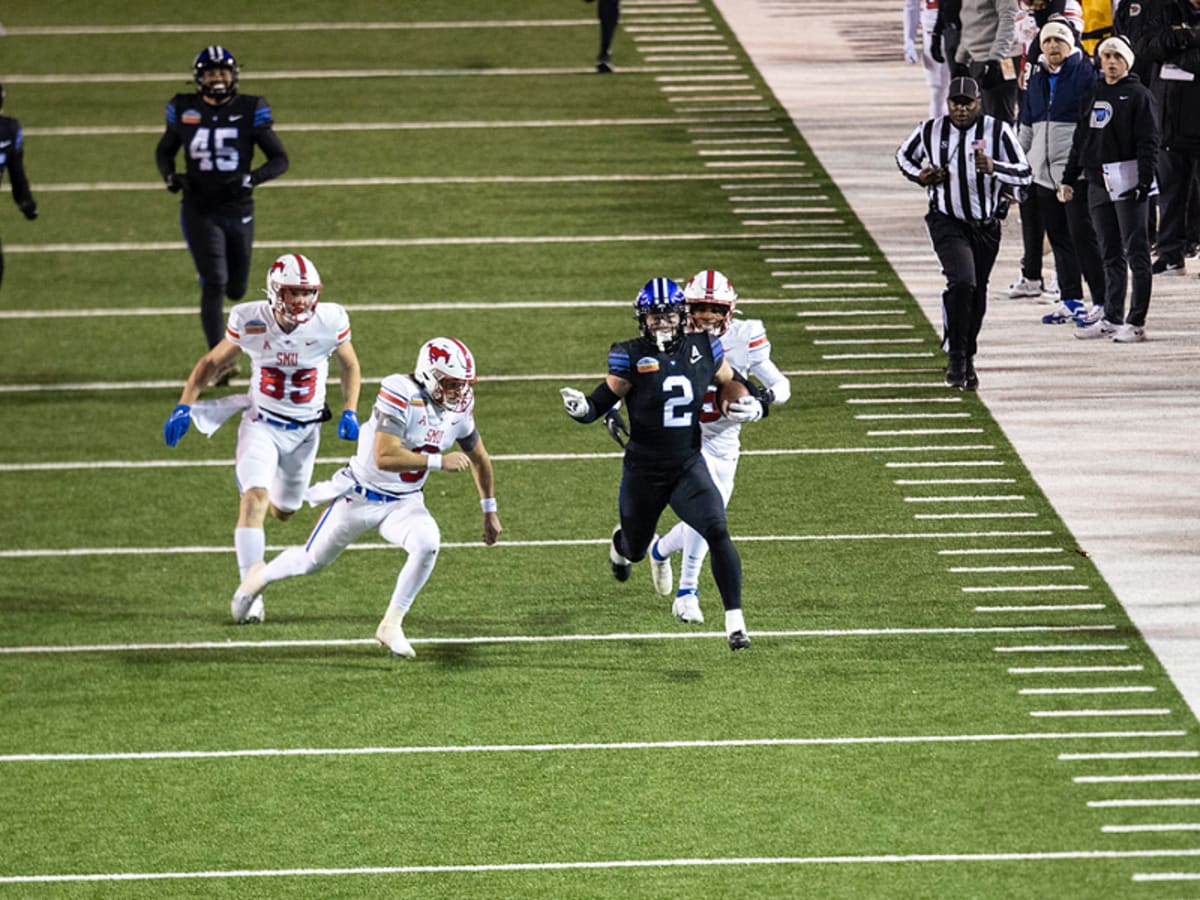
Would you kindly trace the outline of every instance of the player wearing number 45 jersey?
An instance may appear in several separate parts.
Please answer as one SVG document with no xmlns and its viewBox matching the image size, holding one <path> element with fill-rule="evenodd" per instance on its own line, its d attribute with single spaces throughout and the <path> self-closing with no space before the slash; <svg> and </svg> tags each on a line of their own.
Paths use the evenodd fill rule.
<svg viewBox="0 0 1200 900">
<path fill-rule="evenodd" d="M 196 92 L 176 94 L 166 105 L 166 129 L 156 148 L 156 165 L 170 193 L 182 193 L 181 220 L 183 235 L 192 256 L 201 286 L 201 322 L 210 349 L 223 338 L 223 299 L 240 300 L 247 290 L 254 230 L 253 187 L 286 173 L 289 162 L 284 146 L 274 131 L 271 110 L 266 98 L 238 93 L 238 64 L 225 47 L 211 45 L 200 52 L 192 63 Z M 256 145 L 266 156 L 265 162 L 256 168 L 251 165 Z M 184 172 L 176 172 L 175 156 L 183 148 Z"/>
<path fill-rule="evenodd" d="M 620 524 L 611 536 L 610 559 L 614 576 L 621 581 L 629 579 L 631 564 L 645 558 L 660 516 L 668 505 L 685 522 L 702 535 L 712 555 L 712 569 L 725 609 L 725 630 L 731 651 L 749 647 L 741 600 L 741 562 L 728 530 L 722 496 L 712 480 L 701 453 L 701 416 L 710 383 L 720 391 L 735 378 L 718 336 L 686 332 L 687 302 L 679 286 L 667 278 L 656 278 L 645 285 L 634 302 L 642 337 L 611 345 L 607 378 L 588 397 L 573 388 L 560 389 L 567 412 L 582 424 L 596 420 L 623 399 L 630 418 L 630 438 L 626 446 L 619 497 Z M 738 421 L 752 421 L 762 416 L 761 401 L 746 394 L 728 403 L 725 414 Z"/>
<path fill-rule="evenodd" d="M 483 519 L 482 542 L 494 545 L 502 530 L 497 512 L 492 463 L 475 426 L 472 382 L 476 380 L 474 359 L 463 342 L 440 336 L 421 346 L 413 375 L 394 374 L 384 378 L 369 421 L 363 425 L 354 458 L 329 481 L 314 485 L 305 495 L 310 505 L 329 504 L 305 546 L 290 547 L 266 565 L 252 566 L 232 599 L 234 608 L 247 606 L 267 585 L 292 577 L 311 574 L 333 562 L 349 544 L 371 529 L 409 554 L 397 580 L 387 610 L 376 631 L 376 639 L 398 657 L 416 656 L 403 631 L 403 618 L 432 573 L 440 545 L 440 530 L 424 504 L 423 487 L 431 471 L 472 472 L 479 492 Z M 456 442 L 463 452 L 449 452 Z"/>
<path fill-rule="evenodd" d="M 359 429 L 356 413 L 361 377 L 359 364 L 351 342 L 351 329 L 346 311 L 336 303 L 318 303 L 321 290 L 320 276 L 311 261 L 299 254 L 287 254 L 274 261 L 267 275 L 267 300 L 239 304 L 232 309 L 225 337 L 195 364 L 176 406 L 163 428 L 166 444 L 175 446 L 193 423 L 209 436 L 232 414 L 242 411 L 236 455 L 236 477 L 241 496 L 235 543 L 240 578 L 264 558 L 265 542 L 263 526 L 268 509 L 277 519 L 286 520 L 300 507 L 311 477 L 319 445 L 320 424 L 331 417 L 325 402 L 329 356 L 338 360 L 344 411 L 337 426 L 340 439 L 357 440 Z M 249 393 L 208 401 L 195 402 L 212 375 L 231 364 L 240 352 L 249 356 L 252 366 Z M 264 614 L 260 596 L 232 611 L 235 622 L 261 622 Z"/>
</svg>

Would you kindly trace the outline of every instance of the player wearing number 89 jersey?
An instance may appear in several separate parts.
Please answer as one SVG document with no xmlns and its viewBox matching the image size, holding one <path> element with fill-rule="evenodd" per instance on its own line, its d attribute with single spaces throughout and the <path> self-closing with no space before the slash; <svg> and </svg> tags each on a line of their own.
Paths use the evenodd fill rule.
<svg viewBox="0 0 1200 900">
<path fill-rule="evenodd" d="M 201 282 L 201 321 L 210 349 L 222 338 L 223 299 L 240 300 L 247 290 L 254 229 L 253 187 L 286 173 L 290 160 L 274 129 L 271 109 L 266 98 L 238 93 L 238 64 L 226 47 L 209 46 L 200 51 L 192 65 L 196 92 L 176 94 L 166 105 L 166 128 L 156 148 L 156 164 L 169 192 L 182 194 L 181 226 Z M 256 145 L 266 156 L 265 162 L 254 168 L 253 159 Z M 183 172 L 176 172 L 175 157 L 183 149 Z"/>
<path fill-rule="evenodd" d="M 175 446 L 194 422 L 199 430 L 211 435 L 228 417 L 242 410 L 236 456 L 236 476 L 241 497 L 234 543 L 241 577 L 263 560 L 265 545 L 263 526 L 267 512 L 286 521 L 300 507 L 311 477 L 319 445 L 321 423 L 330 417 L 326 405 L 328 358 L 333 355 L 339 364 L 343 405 L 337 436 L 346 440 L 357 440 L 359 429 L 356 413 L 361 377 L 346 311 L 337 304 L 319 301 L 322 286 L 315 265 L 301 254 L 287 254 L 274 262 L 267 273 L 267 300 L 239 304 L 232 309 L 225 337 L 197 362 L 163 431 L 166 444 Z M 201 389 L 243 352 L 252 362 L 250 390 L 245 394 L 197 403 Z M 232 608 L 237 622 L 262 622 L 262 599 L 255 597 L 252 604 Z"/>
</svg>

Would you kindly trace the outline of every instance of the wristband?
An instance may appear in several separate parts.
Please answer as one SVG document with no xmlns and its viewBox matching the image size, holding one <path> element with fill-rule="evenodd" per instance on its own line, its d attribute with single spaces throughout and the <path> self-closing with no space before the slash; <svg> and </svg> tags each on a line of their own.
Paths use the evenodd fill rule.
<svg viewBox="0 0 1200 900">
<path fill-rule="evenodd" d="M 493 497 L 489 498 L 482 498 L 480 501 L 481 510 L 485 513 L 497 513 L 497 500 Z"/>
<path fill-rule="evenodd" d="M 434 471 L 442 469 L 442 454 L 437 453 L 427 455 L 426 460 L 426 467 L 427 471 Z"/>
</svg>

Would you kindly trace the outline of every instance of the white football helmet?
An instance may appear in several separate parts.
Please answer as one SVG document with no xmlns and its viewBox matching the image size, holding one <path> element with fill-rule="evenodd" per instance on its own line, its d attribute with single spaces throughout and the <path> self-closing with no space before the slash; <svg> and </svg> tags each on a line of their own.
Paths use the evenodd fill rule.
<svg viewBox="0 0 1200 900">
<path fill-rule="evenodd" d="M 727 331 L 736 307 L 737 294 L 729 279 L 717 270 L 704 270 L 692 277 L 684 289 L 684 295 L 689 304 L 691 330 L 698 332 L 706 332 L 719 337 Z"/>
<path fill-rule="evenodd" d="M 286 254 L 275 260 L 267 273 L 266 292 L 274 311 L 284 324 L 295 326 L 308 322 L 315 312 L 322 286 L 319 274 L 314 264 L 306 257 L 300 254 Z M 284 291 L 290 288 L 294 291 Z"/>
<path fill-rule="evenodd" d="M 420 349 L 414 371 L 414 378 L 434 402 L 445 409 L 455 412 L 466 412 L 473 402 L 473 391 L 471 386 L 476 380 L 475 364 L 471 352 L 461 341 L 446 337 L 438 337 L 426 342 Z"/>
</svg>

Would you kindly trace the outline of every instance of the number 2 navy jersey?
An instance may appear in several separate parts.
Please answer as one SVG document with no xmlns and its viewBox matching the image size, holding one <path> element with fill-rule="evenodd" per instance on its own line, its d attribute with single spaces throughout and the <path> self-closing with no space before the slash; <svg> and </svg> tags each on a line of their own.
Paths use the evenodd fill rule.
<svg viewBox="0 0 1200 900">
<path fill-rule="evenodd" d="M 265 98 L 238 93 L 228 102 L 219 106 L 208 105 L 197 93 L 180 93 L 166 105 L 166 131 L 175 138 L 183 149 L 189 185 L 184 197 L 185 201 L 207 211 L 237 211 L 251 204 L 251 190 L 244 185 L 244 177 L 251 172 L 256 135 L 273 127 L 271 110 Z"/>
<path fill-rule="evenodd" d="M 251 359 L 250 395 L 254 409 L 286 419 L 308 422 L 319 418 L 324 408 L 328 375 L 328 357 L 352 337 L 348 314 L 339 304 L 323 301 L 319 303 L 311 319 L 286 333 L 274 317 L 270 302 L 265 299 L 239 304 L 231 308 L 225 338 L 240 347 Z"/>
<path fill-rule="evenodd" d="M 609 352 L 608 371 L 612 375 L 630 382 L 633 387 L 624 400 L 630 423 L 630 440 L 626 451 L 629 458 L 644 462 L 670 465 L 681 464 L 698 451 L 701 445 L 700 421 L 706 391 L 723 359 L 724 353 L 720 339 L 703 333 L 683 335 L 675 350 L 670 352 L 659 351 L 655 343 L 644 337 L 613 344 Z"/>
</svg>

